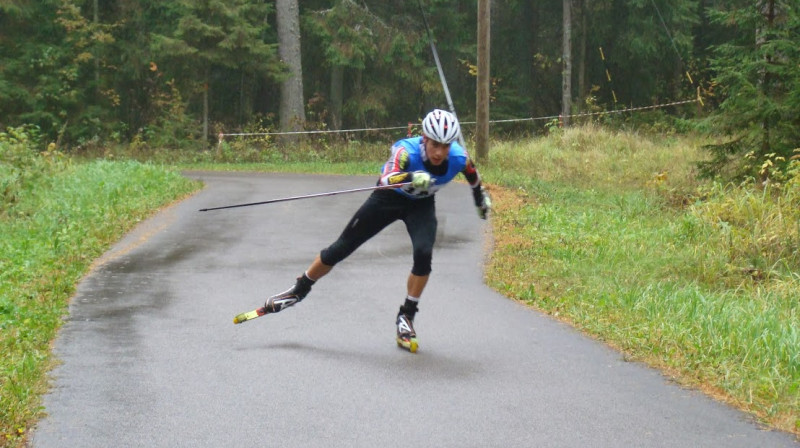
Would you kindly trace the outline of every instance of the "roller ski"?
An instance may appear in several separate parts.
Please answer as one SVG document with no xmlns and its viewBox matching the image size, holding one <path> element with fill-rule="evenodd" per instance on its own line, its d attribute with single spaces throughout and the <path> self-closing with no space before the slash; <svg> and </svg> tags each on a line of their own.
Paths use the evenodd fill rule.
<svg viewBox="0 0 800 448">
<path fill-rule="evenodd" d="M 234 324 L 238 324 L 250 320 L 269 314 L 277 313 L 303 300 L 310 290 L 312 282 L 304 276 L 299 278 L 294 286 L 288 290 L 268 298 L 263 306 L 252 311 L 241 313 L 235 316 L 233 320 Z"/>
<path fill-rule="evenodd" d="M 412 353 L 416 353 L 418 349 L 418 343 L 415 331 L 413 327 L 413 317 L 409 317 L 409 315 L 402 312 L 398 314 L 396 323 L 397 327 L 397 335 L 396 340 L 398 347 L 405 349 Z"/>
</svg>

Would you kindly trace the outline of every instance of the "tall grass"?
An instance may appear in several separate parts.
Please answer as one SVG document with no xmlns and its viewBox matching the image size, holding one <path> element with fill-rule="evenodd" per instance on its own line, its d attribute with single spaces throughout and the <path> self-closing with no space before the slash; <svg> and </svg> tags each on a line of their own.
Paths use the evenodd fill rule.
<svg viewBox="0 0 800 448">
<path fill-rule="evenodd" d="M 14 446 L 24 439 L 27 430 L 41 412 L 40 397 L 46 389 L 45 373 L 51 364 L 50 344 L 67 310 L 67 305 L 78 281 L 87 271 L 92 261 L 133 226 L 160 206 L 197 188 L 197 184 L 161 167 L 133 162 L 97 161 L 77 164 L 51 150 L 41 154 L 37 152 L 35 137 L 23 129 L 0 134 L 0 185 L 4 186 L 0 219 L 0 397 L 0 446 Z"/>
<path fill-rule="evenodd" d="M 81 160 L 133 160 L 195 170 L 282 172 L 329 174 L 377 174 L 390 155 L 390 147 L 385 141 L 373 142 L 332 138 L 316 140 L 309 139 L 290 146 L 277 144 L 271 137 L 234 137 L 227 138 L 205 152 L 194 149 L 163 149 L 153 148 L 142 143 L 114 147 L 86 149 L 75 156 Z"/>
<path fill-rule="evenodd" d="M 687 137 L 653 138 L 633 133 L 619 133 L 589 126 L 569 130 L 525 143 L 507 143 L 493 149 L 489 167 L 484 167 L 483 176 L 495 185 L 496 207 L 493 224 L 496 245 L 486 274 L 490 284 L 499 290 L 569 322 L 624 351 L 632 358 L 658 366 L 682 383 L 699 387 L 758 415 L 773 426 L 800 434 L 800 285 L 797 230 L 800 222 L 796 190 L 789 182 L 780 190 L 755 190 L 752 185 L 729 187 L 700 183 L 695 175 L 694 164 L 703 158 L 700 142 Z"/>
<path fill-rule="evenodd" d="M 751 183 L 740 186 L 725 186 L 716 184 L 707 190 L 708 199 L 694 206 L 692 212 L 714 227 L 722 237 L 719 241 L 718 251 L 727 254 L 728 265 L 733 269 L 744 271 L 757 278 L 765 277 L 776 278 L 795 275 L 800 271 L 800 177 L 776 188 L 772 183 L 758 188 Z"/>
</svg>

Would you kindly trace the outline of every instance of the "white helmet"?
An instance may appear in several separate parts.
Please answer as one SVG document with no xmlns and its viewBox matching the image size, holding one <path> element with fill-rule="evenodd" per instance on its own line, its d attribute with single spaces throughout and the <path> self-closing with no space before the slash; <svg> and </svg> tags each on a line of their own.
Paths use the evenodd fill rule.
<svg viewBox="0 0 800 448">
<path fill-rule="evenodd" d="M 433 140 L 441 143 L 448 144 L 452 142 L 458 138 L 460 134 L 460 126 L 456 116 L 447 111 L 439 109 L 434 109 L 422 120 L 422 129 L 425 136 Z"/>
</svg>

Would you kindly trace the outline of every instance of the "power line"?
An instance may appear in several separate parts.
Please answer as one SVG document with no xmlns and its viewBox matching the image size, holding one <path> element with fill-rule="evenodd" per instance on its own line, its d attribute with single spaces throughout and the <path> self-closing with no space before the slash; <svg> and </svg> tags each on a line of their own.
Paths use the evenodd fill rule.
<svg viewBox="0 0 800 448">
<path fill-rule="evenodd" d="M 291 134 L 334 134 L 364 132 L 371 132 L 406 129 L 420 125 L 410 123 L 404 126 L 350 129 L 346 130 L 322 130 L 279 132 L 243 133 L 220 133 L 219 136 L 220 141 L 229 136 L 235 137 L 252 136 L 284 135 Z M 693 99 L 648 106 L 633 107 L 617 110 L 575 114 L 569 115 L 569 117 L 574 118 L 588 117 L 656 109 L 699 102 L 701 102 L 700 98 Z M 506 123 L 532 121 L 544 121 L 558 119 L 560 115 L 553 115 L 549 116 L 510 119 L 490 120 L 490 123 Z M 461 121 L 461 125 L 473 125 L 477 122 Z"/>
</svg>

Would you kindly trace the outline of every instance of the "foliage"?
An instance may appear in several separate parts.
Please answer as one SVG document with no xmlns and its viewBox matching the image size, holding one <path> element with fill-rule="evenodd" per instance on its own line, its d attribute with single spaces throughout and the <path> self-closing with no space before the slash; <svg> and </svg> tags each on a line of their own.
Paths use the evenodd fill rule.
<svg viewBox="0 0 800 448">
<path fill-rule="evenodd" d="M 147 148 L 152 149 L 183 149 L 193 147 L 192 143 L 200 139 L 200 133 L 197 129 L 197 124 L 186 112 L 186 105 L 179 90 L 175 85 L 174 81 L 170 80 L 162 86 L 155 85 L 151 101 L 154 112 L 149 124 L 140 128 L 131 141 L 131 149 L 138 150 Z M 157 71 L 155 64 L 153 64 L 153 71 Z"/>
<path fill-rule="evenodd" d="M 371 14 L 367 8 L 358 5 L 352 0 L 341 0 L 332 8 L 322 11 L 314 11 L 305 16 L 305 25 L 313 36 L 320 39 L 326 64 L 344 66 L 362 70 L 366 67 L 366 63 L 373 60 L 377 56 L 379 43 L 387 41 L 391 32 L 381 19 Z"/>
<path fill-rule="evenodd" d="M 72 2 L 64 0 L 45 0 L 27 4 L 19 10 L 18 14 L 6 19 L 9 23 L 0 33 L 0 39 L 7 42 L 0 51 L 0 57 L 9 61 L 0 68 L 0 117 L 15 117 L 14 121 L 5 121 L 6 125 L 35 124 L 50 138 L 83 139 L 109 131 L 103 121 L 110 105 L 102 97 L 95 95 L 95 88 L 90 75 L 96 55 L 106 45 L 113 41 L 109 27 L 92 24 L 82 16 L 79 9 Z M 94 109 L 92 105 L 102 105 L 106 108 Z"/>
<path fill-rule="evenodd" d="M 60 169 L 66 162 L 53 145 L 49 145 L 47 150 L 39 154 L 36 149 L 39 145 L 39 132 L 38 128 L 31 126 L 16 128 L 11 128 L 4 132 L 0 132 L 0 219 L 9 218 L 19 213 L 24 215 L 26 211 L 16 209 L 22 198 L 33 193 L 34 190 L 48 184 L 52 173 Z"/>
<path fill-rule="evenodd" d="M 615 79 L 622 81 L 614 84 L 619 100 L 624 103 L 628 103 L 641 92 L 649 92 L 653 102 L 684 99 L 693 95 L 692 83 L 684 76 L 693 55 L 693 41 L 692 28 L 699 20 L 697 2 L 672 0 L 666 1 L 642 0 L 629 0 L 627 8 L 621 11 L 617 8 L 609 9 L 606 13 L 617 14 L 622 12 L 622 16 L 615 20 L 608 18 L 617 37 L 603 46 L 609 57 L 609 65 Z M 649 76 L 637 73 L 638 68 L 648 66 Z M 615 42 L 626 42 L 621 46 Z M 621 20 L 622 26 L 617 25 Z"/>
<path fill-rule="evenodd" d="M 713 117 L 715 128 L 723 137 L 722 141 L 707 147 L 714 156 L 713 161 L 702 166 L 707 175 L 716 175 L 727 169 L 740 178 L 750 176 L 765 180 L 760 170 L 762 165 L 775 155 L 788 159 L 800 140 L 800 67 L 795 63 L 800 57 L 800 12 L 794 3 L 777 0 L 769 0 L 713 11 L 712 18 L 717 23 L 740 31 L 731 41 L 716 46 L 712 64 L 717 74 L 715 80 L 723 97 L 719 110 Z"/>
<path fill-rule="evenodd" d="M 78 0 L 4 3 L 0 22 L 0 127 L 34 124 L 60 148 L 92 151 L 106 143 L 144 142 L 147 147 L 200 148 L 200 122 L 231 132 L 239 131 L 257 117 L 278 114 L 280 82 L 288 75 L 277 57 L 274 3 L 218 0 L 163 2 L 125 0 L 98 3 L 97 21 L 92 7 Z M 701 91 L 710 109 L 721 106 L 708 128 L 722 135 L 713 160 L 704 168 L 712 174 L 730 160 L 742 166 L 728 171 L 750 174 L 771 152 L 786 157 L 797 139 L 798 67 L 788 62 L 798 58 L 797 8 L 785 0 L 761 0 L 759 6 L 774 1 L 778 11 L 768 27 L 759 9 L 744 0 L 706 5 L 698 0 L 623 0 L 604 2 L 574 1 L 575 77 L 582 80 L 575 104 L 602 111 L 682 99 Z M 447 107 L 422 16 L 426 17 L 456 109 L 464 122 L 472 119 L 475 101 L 476 4 L 451 0 L 425 0 L 420 3 L 379 0 L 311 0 L 300 4 L 305 104 L 312 119 L 311 128 L 321 128 L 334 109 L 341 128 L 385 127 L 418 120 L 431 107 Z M 561 20 L 561 1 L 496 0 L 492 9 L 492 118 L 548 117 L 560 111 L 561 59 Z M 510 135 L 542 132 L 542 127 L 519 124 L 492 127 Z M 673 117 L 689 118 L 706 112 L 689 107 L 672 110 L 660 126 L 671 126 Z M 741 157 L 752 151 L 753 163 Z"/>
<path fill-rule="evenodd" d="M 791 160 L 785 173 L 781 171 L 775 173 L 775 180 L 763 185 L 755 185 L 750 181 L 737 185 L 713 184 L 709 191 L 702 193 L 708 199 L 693 206 L 693 212 L 722 234 L 720 252 L 727 253 L 727 265 L 734 274 L 745 272 L 759 280 L 775 278 L 790 278 L 793 274 L 800 271 L 800 159 Z"/>
<path fill-rule="evenodd" d="M 351 0 L 339 0 L 329 9 L 309 12 L 304 15 L 303 26 L 310 39 L 306 40 L 313 48 L 304 50 L 304 59 L 320 60 L 323 66 L 344 70 L 347 81 L 343 87 L 344 103 L 342 113 L 346 122 L 353 123 L 359 127 L 378 126 L 397 116 L 417 115 L 421 109 L 420 97 L 429 95 L 430 86 L 435 86 L 436 95 L 440 93 L 436 74 L 425 66 L 425 52 L 429 50 L 425 45 L 421 29 L 409 26 L 409 16 L 400 14 L 383 17 L 379 16 L 365 5 L 359 5 Z M 327 98 L 328 86 L 312 81 L 310 86 L 315 95 Z M 319 73 L 309 78 L 324 80 L 331 80 L 330 89 L 334 89 L 331 77 L 326 73 Z M 414 92 L 414 95 L 404 95 L 399 99 L 397 92 Z"/>
<path fill-rule="evenodd" d="M 153 41 L 154 53 L 158 53 L 165 62 L 175 58 L 180 62 L 172 67 L 177 70 L 188 69 L 202 76 L 215 66 L 242 69 L 245 73 L 263 75 L 279 79 L 282 72 L 280 63 L 277 58 L 276 45 L 265 43 L 262 38 L 264 24 L 263 20 L 272 8 L 268 3 L 257 3 L 241 0 L 224 2 L 208 0 L 203 2 L 187 1 L 176 2 L 180 13 L 173 35 L 156 34 Z M 208 79 L 200 78 L 199 82 L 208 82 Z"/>
<path fill-rule="evenodd" d="M 285 78 L 284 65 L 278 58 L 277 45 L 263 42 L 262 35 L 265 24 L 264 19 L 271 9 L 271 5 L 263 2 L 206 0 L 201 2 L 185 0 L 176 4 L 181 14 L 173 32 L 166 34 L 154 34 L 152 43 L 153 53 L 158 55 L 158 60 L 172 73 L 194 73 L 192 77 L 181 77 L 183 86 L 191 93 L 203 93 L 203 121 L 208 124 L 208 99 L 213 77 L 218 73 L 223 74 L 233 69 L 241 75 L 239 89 L 244 89 L 243 81 L 245 77 L 264 78 L 277 81 Z M 244 96 L 240 96 L 240 108 L 249 110 L 249 104 L 244 104 Z M 204 135 L 201 140 L 204 144 L 208 136 Z"/>
</svg>

